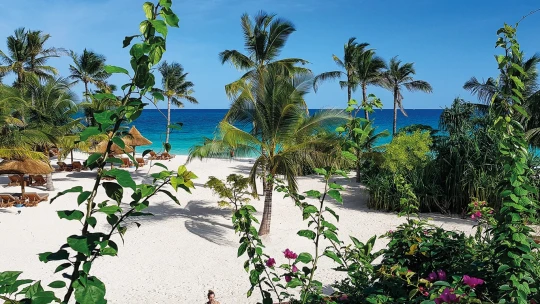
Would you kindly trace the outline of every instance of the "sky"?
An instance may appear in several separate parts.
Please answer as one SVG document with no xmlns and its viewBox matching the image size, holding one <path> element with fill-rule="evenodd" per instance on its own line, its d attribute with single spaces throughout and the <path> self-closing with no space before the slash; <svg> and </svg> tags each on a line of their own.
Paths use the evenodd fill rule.
<svg viewBox="0 0 540 304">
<path fill-rule="evenodd" d="M 433 86 L 433 94 L 404 92 L 403 104 L 410 109 L 439 109 L 451 104 L 453 99 L 459 97 L 473 101 L 474 97 L 462 89 L 463 83 L 472 76 L 482 79 L 497 75 L 496 63 L 493 55 L 499 52 L 495 49 L 496 31 L 505 23 L 514 24 L 529 12 L 540 8 L 539 0 L 504 1 L 500 0 L 382 0 L 376 1 L 347 0 L 173 0 L 173 9 L 180 18 L 180 27 L 169 30 L 165 60 L 180 62 L 189 74 L 188 79 L 195 83 L 195 97 L 200 101 L 198 105 L 186 104 L 187 109 L 207 109 L 228 108 L 230 102 L 225 95 L 224 86 L 243 75 L 229 64 L 221 65 L 217 54 L 226 49 L 243 50 L 243 40 L 239 18 L 244 12 L 254 16 L 258 11 L 263 10 L 289 20 L 295 24 L 297 31 L 291 35 L 280 57 L 303 58 L 311 63 L 307 66 L 315 74 L 338 69 L 332 59 L 333 54 L 342 57 L 344 45 L 350 37 L 356 37 L 358 42 L 368 42 L 378 55 L 388 60 L 396 55 L 404 62 L 413 62 L 416 69 L 416 79 L 428 81 Z M 138 34 L 138 24 L 145 18 L 142 9 L 143 0 L 32 0 L 14 1 L 0 0 L 0 9 L 3 13 L 0 22 L 0 49 L 6 50 L 5 39 L 19 26 L 51 34 L 50 46 L 61 47 L 80 53 L 86 48 L 106 56 L 108 64 L 129 67 L 129 49 L 122 49 L 122 41 L 125 36 Z M 318 91 L 307 96 L 309 108 L 344 108 L 347 100 L 346 90 L 341 90 L 337 81 L 328 81 L 321 85 Z M 529 56 L 540 51 L 540 11 L 520 23 L 518 35 L 522 50 Z M 56 67 L 62 76 L 69 76 L 70 57 L 50 59 L 49 64 Z M 382 100 L 385 108 L 392 108 L 392 94 L 382 88 L 369 88 L 369 93 L 374 93 Z M 120 85 L 127 81 L 116 74 L 110 82 Z M 83 87 L 79 85 L 73 89 L 82 94 Z M 361 99 L 359 90 L 352 96 Z M 160 109 L 167 106 L 163 103 L 159 103 Z"/>
</svg>

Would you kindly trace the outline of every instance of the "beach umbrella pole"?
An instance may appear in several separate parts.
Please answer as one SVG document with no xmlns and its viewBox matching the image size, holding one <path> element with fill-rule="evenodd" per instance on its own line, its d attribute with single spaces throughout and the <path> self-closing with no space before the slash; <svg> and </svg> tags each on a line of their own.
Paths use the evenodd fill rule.
<svg viewBox="0 0 540 304">
<path fill-rule="evenodd" d="M 24 195 L 25 191 L 25 183 L 26 183 L 24 179 L 24 175 L 20 175 L 21 179 L 21 195 Z"/>
</svg>

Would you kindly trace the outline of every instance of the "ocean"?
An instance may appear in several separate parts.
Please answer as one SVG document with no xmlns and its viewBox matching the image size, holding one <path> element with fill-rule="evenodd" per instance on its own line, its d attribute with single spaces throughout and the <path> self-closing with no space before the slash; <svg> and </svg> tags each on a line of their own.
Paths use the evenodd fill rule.
<svg viewBox="0 0 540 304">
<path fill-rule="evenodd" d="M 181 122 L 183 125 L 181 130 L 171 129 L 170 142 L 172 146 L 171 153 L 182 155 L 187 155 L 190 148 L 194 145 L 202 143 L 205 137 L 210 138 L 214 137 L 217 125 L 222 120 L 228 109 L 171 109 L 171 119 L 172 123 Z M 135 122 L 137 129 L 147 138 L 154 143 L 150 146 L 142 147 L 138 147 L 136 151 L 141 152 L 147 149 L 153 149 L 156 151 L 164 150 L 162 144 L 165 140 L 166 123 L 166 117 L 161 114 L 159 110 L 155 109 L 145 109 L 141 115 Z M 398 129 L 405 126 L 415 124 L 421 124 L 428 125 L 436 129 L 438 128 L 439 117 L 443 109 L 411 109 L 406 110 L 408 117 L 403 116 L 401 112 L 398 112 Z M 392 127 L 393 109 L 384 109 L 382 110 L 377 110 L 371 116 L 374 120 L 374 124 L 379 132 L 387 130 L 391 133 Z M 387 143 L 392 139 L 388 137 L 380 140 L 379 144 Z M 313 113 L 319 110 L 309 110 Z M 166 109 L 162 112 L 166 115 Z"/>
</svg>

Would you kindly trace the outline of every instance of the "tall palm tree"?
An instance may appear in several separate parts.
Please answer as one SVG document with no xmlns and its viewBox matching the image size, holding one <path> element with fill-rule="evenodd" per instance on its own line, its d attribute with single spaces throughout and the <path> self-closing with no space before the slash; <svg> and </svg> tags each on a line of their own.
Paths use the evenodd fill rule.
<svg viewBox="0 0 540 304">
<path fill-rule="evenodd" d="M 184 70 L 181 64 L 174 62 L 170 64 L 165 61 L 158 67 L 158 69 L 162 77 L 162 87 L 161 92 L 167 99 L 167 120 L 166 143 L 169 143 L 171 119 L 171 104 L 172 104 L 180 108 L 184 106 L 182 99 L 195 104 L 199 104 L 196 98 L 192 96 L 194 84 L 190 81 L 187 80 L 188 73 L 184 73 Z"/>
<path fill-rule="evenodd" d="M 189 159 L 211 157 L 221 157 L 234 150 L 236 155 L 258 155 L 250 171 L 250 177 L 253 190 L 257 194 L 256 180 L 259 173 L 267 174 L 268 182 L 264 190 L 264 209 L 259 234 L 263 235 L 270 233 L 270 228 L 272 208 L 273 179 L 278 175 L 282 175 L 292 189 L 297 190 L 296 177 L 301 174 L 304 166 L 312 167 L 317 165 L 316 160 L 328 158 L 329 151 L 337 146 L 326 135 L 325 124 L 342 122 L 349 117 L 341 112 L 325 111 L 309 116 L 304 98 L 312 85 L 310 78 L 305 75 L 296 75 L 291 77 L 283 74 L 281 70 L 277 68 L 270 68 L 262 76 L 262 82 L 258 82 L 244 88 L 233 104 L 238 107 L 237 112 L 242 112 L 254 122 L 254 130 L 244 130 L 234 126 L 225 119 L 219 125 L 220 137 L 195 147 L 191 151 Z"/>
<path fill-rule="evenodd" d="M 357 79 L 358 83 L 362 90 L 362 104 L 365 109 L 368 100 L 367 91 L 367 87 L 371 85 L 379 86 L 383 86 L 383 72 L 387 67 L 385 61 L 380 57 L 375 55 L 375 51 L 371 50 L 365 50 L 358 55 L 356 59 L 356 63 L 355 72 Z M 365 119 L 369 120 L 369 113 L 366 109 L 364 111 Z"/>
<path fill-rule="evenodd" d="M 391 59 L 388 65 L 388 70 L 384 73 L 383 86 L 393 92 L 394 105 L 393 128 L 393 135 L 395 135 L 397 131 L 397 112 L 398 106 L 405 117 L 407 115 L 404 109 L 402 101 L 403 101 L 402 88 L 404 88 L 410 91 L 420 91 L 428 93 L 432 93 L 432 87 L 428 82 L 421 80 L 414 80 L 413 76 L 416 72 L 414 67 L 414 63 L 402 63 L 396 56 Z"/>
<path fill-rule="evenodd" d="M 57 48 L 46 48 L 45 44 L 50 37 L 48 34 L 44 34 L 40 31 L 25 30 L 24 28 L 17 28 L 12 36 L 7 37 L 7 54 L 0 50 L 0 61 L 6 65 L 0 66 L 0 74 L 5 74 L 14 73 L 17 77 L 14 85 L 19 87 L 23 85 L 28 75 L 34 75 L 42 79 L 51 78 L 59 73 L 54 67 L 46 65 L 48 59 L 55 57 L 59 57 L 65 50 Z"/>
<path fill-rule="evenodd" d="M 333 59 L 335 62 L 343 71 L 337 71 L 325 72 L 315 77 L 313 85 L 316 92 L 319 84 L 323 81 L 334 79 L 338 79 L 343 76 L 347 79 L 344 81 L 340 81 L 341 88 L 347 88 L 347 102 L 351 100 L 353 91 L 358 87 L 358 79 L 356 74 L 357 66 L 357 59 L 359 54 L 363 53 L 365 49 L 369 44 L 367 43 L 357 43 L 355 37 L 351 37 L 344 46 L 344 50 L 343 59 L 341 59 L 337 56 L 333 54 Z"/>
<path fill-rule="evenodd" d="M 74 51 L 69 52 L 74 64 L 69 66 L 70 74 L 69 78 L 75 80 L 75 82 L 83 82 L 85 89 L 84 95 L 87 103 L 89 100 L 89 84 L 93 84 L 100 89 L 105 83 L 106 79 L 111 76 L 104 69 L 106 60 L 105 56 L 84 49 L 82 54 L 78 55 Z"/>
<path fill-rule="evenodd" d="M 238 80 L 225 86 L 227 94 L 231 97 L 238 93 L 242 82 L 247 81 L 257 81 L 263 78 L 263 74 L 267 67 L 273 67 L 281 70 L 284 74 L 309 73 L 309 70 L 296 66 L 298 64 L 304 64 L 309 63 L 304 59 L 294 58 L 278 59 L 290 35 L 296 30 L 293 24 L 288 20 L 277 18 L 275 14 L 269 14 L 263 11 L 261 11 L 251 20 L 247 12 L 241 16 L 241 24 L 245 43 L 244 48 L 248 53 L 244 54 L 237 50 L 226 50 L 220 53 L 219 57 L 222 64 L 229 62 L 240 71 L 245 71 L 245 74 Z"/>
</svg>

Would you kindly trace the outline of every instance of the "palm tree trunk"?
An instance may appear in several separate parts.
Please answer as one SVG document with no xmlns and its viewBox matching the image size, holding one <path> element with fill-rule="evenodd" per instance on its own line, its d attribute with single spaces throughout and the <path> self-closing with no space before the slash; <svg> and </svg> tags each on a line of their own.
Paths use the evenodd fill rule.
<svg viewBox="0 0 540 304">
<path fill-rule="evenodd" d="M 168 101 L 167 116 L 167 121 L 166 138 L 166 143 L 169 143 L 170 129 L 168 126 L 170 125 L 171 121 L 171 97 L 168 97 Z"/>
<path fill-rule="evenodd" d="M 73 148 L 70 152 L 71 156 L 71 163 L 73 164 L 74 157 L 73 156 Z"/>
<path fill-rule="evenodd" d="M 259 231 L 259 235 L 265 235 L 270 233 L 270 229 L 272 213 L 272 202 L 273 186 L 273 182 L 269 181 L 267 184 L 266 188 L 264 188 L 264 194 L 265 198 L 264 203 L 263 215 L 260 228 Z"/>
<path fill-rule="evenodd" d="M 398 104 L 397 99 L 397 90 L 394 90 L 394 105 L 393 122 L 393 133 L 391 134 L 395 135 L 397 132 L 397 108 Z"/>
<path fill-rule="evenodd" d="M 88 86 L 88 82 L 84 81 L 85 89 L 85 97 L 87 103 L 88 101 L 88 93 L 89 95 Z"/>
<path fill-rule="evenodd" d="M 363 106 L 365 106 L 367 102 L 367 88 L 365 83 L 363 84 L 362 85 L 363 102 Z M 365 118 L 365 119 L 369 121 L 369 114 L 367 110 L 364 110 Z"/>
<path fill-rule="evenodd" d="M 50 173 L 46 175 L 46 190 L 49 191 L 54 191 L 54 187 L 52 179 L 52 174 Z"/>
</svg>

